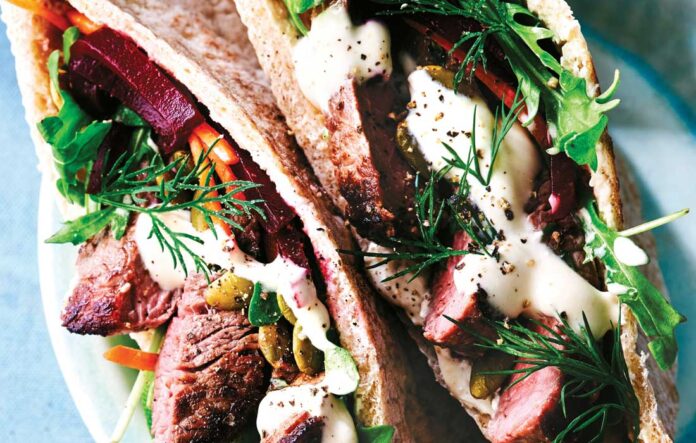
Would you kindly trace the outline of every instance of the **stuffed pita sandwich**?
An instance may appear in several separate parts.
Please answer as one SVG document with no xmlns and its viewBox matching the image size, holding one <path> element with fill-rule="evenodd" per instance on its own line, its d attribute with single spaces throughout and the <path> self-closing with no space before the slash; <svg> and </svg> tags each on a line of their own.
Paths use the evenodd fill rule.
<svg viewBox="0 0 696 443">
<path fill-rule="evenodd" d="M 73 283 L 61 320 L 71 333 L 101 335 L 134 334 L 142 349 L 117 346 L 105 354 L 106 359 L 141 371 L 112 440 L 119 441 L 141 397 L 156 442 L 303 441 L 415 441 L 421 427 L 432 435 L 421 441 L 438 439 L 410 395 L 409 372 L 394 340 L 391 326 L 379 315 L 368 285 L 336 251 L 352 247 L 350 235 L 323 196 L 274 105 L 232 4 L 199 2 L 19 1 L 2 5 L 27 115 L 43 173 L 53 182 L 66 223 L 48 242 L 81 244 Z"/>
<path fill-rule="evenodd" d="M 628 230 L 624 230 L 618 168 L 607 131 L 607 113 L 619 104 L 613 97 L 619 74 L 606 92 L 601 93 L 587 45 L 568 6 L 560 0 L 385 0 L 363 1 L 236 0 L 238 9 L 283 113 L 325 189 L 352 225 L 362 249 L 343 253 L 363 257 L 366 271 L 379 291 L 401 311 L 414 330 L 415 339 L 429 358 L 437 378 L 475 419 L 486 438 L 492 442 L 591 441 L 672 441 L 677 404 L 673 367 L 677 353 L 675 327 L 685 319 L 668 303 L 656 264 L 649 264 L 650 238 L 634 237 L 683 213 L 638 226 L 636 196 L 630 179 L 623 180 Z"/>
</svg>

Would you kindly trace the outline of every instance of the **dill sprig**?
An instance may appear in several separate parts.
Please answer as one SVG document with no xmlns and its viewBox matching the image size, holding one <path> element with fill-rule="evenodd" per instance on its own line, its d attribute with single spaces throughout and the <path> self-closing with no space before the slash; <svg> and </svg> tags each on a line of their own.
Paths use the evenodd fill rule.
<svg viewBox="0 0 696 443">
<path fill-rule="evenodd" d="M 452 157 L 444 159 L 446 165 L 431 176 L 421 190 L 419 173 L 415 179 L 416 193 L 414 203 L 419 233 L 419 239 L 389 238 L 389 246 L 393 248 L 393 252 L 376 252 L 340 251 L 363 257 L 370 257 L 382 259 L 366 267 L 374 269 L 393 261 L 412 263 L 382 281 L 386 282 L 405 275 L 411 275 L 409 281 L 413 280 L 428 268 L 448 258 L 473 253 L 497 257 L 497 250 L 489 247 L 500 235 L 487 217 L 469 201 L 470 187 L 467 177 L 472 176 L 483 186 L 488 186 L 491 181 L 494 165 L 504 139 L 514 124 L 522 107 L 522 102 L 518 89 L 512 107 L 508 111 L 503 103 L 496 109 L 494 117 L 495 124 L 491 136 L 490 167 L 485 175 L 480 163 L 479 150 L 476 144 L 476 108 L 474 109 L 471 142 L 465 161 L 451 145 L 442 143 Z M 473 243 L 465 249 L 455 249 L 443 244 L 438 235 L 446 215 L 457 229 L 465 231 Z M 456 192 L 446 200 L 438 197 L 438 185 L 453 170 L 460 171 Z"/>
<path fill-rule="evenodd" d="M 495 162 L 503 142 L 505 138 L 514 125 L 523 106 L 524 102 L 518 87 L 511 108 L 507 109 L 503 102 L 495 109 L 494 120 L 494 124 L 491 136 L 490 157 L 488 172 L 484 175 L 482 171 L 479 150 L 476 143 L 477 111 L 478 107 L 474 107 L 470 148 L 468 152 L 466 161 L 463 160 L 456 150 L 446 143 L 442 143 L 452 157 L 445 160 L 447 164 L 464 172 L 460 180 L 459 191 L 463 190 L 468 193 L 469 189 L 466 179 L 468 176 L 472 176 L 483 186 L 489 186 L 491 181 Z"/>
<path fill-rule="evenodd" d="M 568 416 L 567 402 L 571 399 L 588 399 L 599 397 L 598 401 L 571 420 L 555 439 L 553 443 L 560 443 L 572 434 L 582 431 L 592 426 L 599 425 L 599 430 L 591 442 L 599 442 L 607 426 L 625 418 L 634 434 L 639 435 L 639 404 L 631 383 L 620 339 L 621 334 L 620 317 L 617 327 L 612 330 L 611 341 L 608 345 L 595 339 L 587 319 L 583 312 L 583 324 L 577 333 L 562 316 L 558 328 L 553 328 L 530 318 L 531 323 L 543 329 L 543 333 L 533 330 L 518 322 L 488 321 L 498 334 L 496 339 L 487 338 L 460 324 L 460 327 L 475 335 L 478 341 L 477 346 L 515 356 L 515 363 L 525 363 L 523 368 L 485 372 L 491 375 L 522 375 L 504 389 L 508 389 L 540 370 L 549 367 L 557 367 L 567 377 L 561 392 L 560 404 L 564 417 Z"/>
<path fill-rule="evenodd" d="M 345 250 L 339 252 L 365 257 L 381 258 L 381 260 L 368 266 L 367 269 L 374 269 L 393 261 L 413 262 L 408 266 L 383 280 L 385 282 L 410 274 L 409 283 L 431 266 L 451 257 L 460 256 L 475 252 L 469 249 L 463 250 L 457 250 L 443 244 L 438 237 L 439 230 L 443 217 L 446 203 L 437 197 L 437 185 L 451 167 L 447 166 L 434 174 L 432 174 L 421 191 L 419 183 L 421 174 L 417 174 L 415 179 L 416 193 L 414 203 L 420 239 L 390 238 L 390 246 L 393 247 L 393 252 L 369 252 Z"/>
<path fill-rule="evenodd" d="M 465 31 L 448 52 L 450 55 L 469 42 L 471 45 L 467 51 L 464 59 L 460 65 L 455 76 L 455 87 L 461 83 L 465 77 L 471 80 L 480 65 L 485 70 L 487 66 L 487 61 L 485 45 L 489 37 L 506 30 L 506 10 L 502 2 L 486 0 L 462 0 L 455 2 L 444 0 L 372 0 L 377 3 L 400 6 L 398 10 L 384 11 L 386 15 L 425 13 L 452 16 L 459 16 L 474 20 L 482 24 L 482 29 L 475 31 Z"/>
<path fill-rule="evenodd" d="M 128 152 L 121 155 L 104 177 L 104 184 L 100 192 L 91 196 L 96 202 L 138 213 L 155 214 L 183 210 L 196 210 L 202 213 L 208 226 L 213 229 L 213 218 L 220 219 L 235 229 L 243 231 L 243 227 L 232 217 L 241 216 L 250 216 L 254 213 L 266 217 L 259 205 L 263 200 L 245 200 L 237 198 L 237 194 L 261 186 L 253 182 L 239 180 L 221 183 L 215 183 L 213 179 L 214 163 L 208 159 L 214 145 L 210 145 L 189 170 L 186 166 L 190 159 L 190 154 L 179 158 L 165 165 L 160 156 L 155 156 L 146 167 L 133 169 L 135 159 Z M 153 197 L 159 202 L 155 205 L 147 206 Z M 211 209 L 212 204 L 220 204 L 220 209 Z M 201 183 L 200 176 L 205 177 Z"/>
<path fill-rule="evenodd" d="M 136 167 L 140 158 L 128 152 L 121 155 L 105 175 L 101 191 L 90 196 L 97 203 L 129 212 L 149 216 L 151 221 L 150 237 L 156 238 L 161 248 L 168 251 L 175 267 L 180 266 L 188 276 L 185 256 L 189 256 L 195 266 L 195 270 L 209 276 L 211 271 L 205 260 L 192 250 L 189 242 L 204 243 L 200 237 L 171 229 L 157 216 L 164 213 L 182 210 L 194 210 L 200 212 L 213 235 L 217 236 L 214 219 L 228 223 L 233 229 L 240 230 L 244 229 L 233 217 L 258 215 L 265 219 L 265 215 L 259 205 L 261 199 L 245 200 L 237 198 L 238 193 L 259 187 L 256 183 L 240 180 L 216 184 L 213 179 L 214 163 L 208 158 L 214 147 L 214 143 L 197 159 L 193 167 L 189 168 L 190 155 L 180 157 L 165 165 L 160 155 L 153 156 L 148 165 L 143 167 Z M 157 203 L 151 204 L 154 199 Z"/>
</svg>

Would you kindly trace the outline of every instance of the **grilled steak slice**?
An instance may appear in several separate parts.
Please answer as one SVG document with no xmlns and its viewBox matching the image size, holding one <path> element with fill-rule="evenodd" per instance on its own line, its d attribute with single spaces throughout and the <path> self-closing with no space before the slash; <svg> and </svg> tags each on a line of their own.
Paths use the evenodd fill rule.
<svg viewBox="0 0 696 443">
<path fill-rule="evenodd" d="M 63 325 L 71 332 L 82 334 L 96 334 L 104 336 L 144 330 L 154 328 L 166 322 L 173 314 L 178 295 L 176 291 L 163 291 L 152 278 L 142 263 L 134 236 L 134 227 L 131 227 L 121 239 L 116 241 L 108 230 L 81 246 L 76 265 L 77 269 L 77 283 L 69 297 L 61 317 Z"/>
<path fill-rule="evenodd" d="M 156 442 L 219 442 L 230 441 L 252 417 L 266 390 L 267 382 L 264 370 L 264 361 L 258 349 L 258 338 L 242 311 L 218 311 L 207 306 L 202 295 L 208 283 L 203 276 L 197 275 L 187 279 L 177 313 L 169 327 L 162 346 L 155 373 L 155 379 L 152 429 Z"/>
<path fill-rule="evenodd" d="M 396 121 L 388 115 L 398 109 L 396 93 L 391 83 L 377 78 L 360 85 L 354 80 L 347 81 L 331 99 L 327 125 L 330 132 L 331 157 L 336 169 L 340 192 L 347 202 L 347 216 L 362 235 L 371 238 L 386 238 L 395 236 L 398 231 L 403 236 L 413 231 L 415 223 L 412 211 L 414 192 L 413 177 L 409 164 L 401 155 L 395 139 Z"/>
<path fill-rule="evenodd" d="M 264 443 L 321 443 L 324 424 L 322 417 L 314 417 L 305 412 L 288 421 L 279 433 L 265 438 L 261 441 Z"/>
<path fill-rule="evenodd" d="M 430 309 L 424 323 L 424 336 L 430 341 L 441 346 L 449 347 L 463 355 L 474 355 L 480 353 L 480 349 L 473 346 L 476 341 L 475 337 L 461 327 L 463 326 L 481 335 L 493 337 L 495 332 L 485 321 L 481 308 L 482 298 L 486 295 L 482 290 L 477 293 L 471 294 L 462 293 L 457 289 L 454 279 L 455 271 L 462 257 L 452 257 L 447 260 L 446 268 L 436 275 L 433 287 L 433 297 L 430 303 Z M 454 236 L 453 249 L 466 250 L 471 240 L 465 232 L 461 231 Z"/>
<path fill-rule="evenodd" d="M 565 381 L 563 373 L 556 367 L 546 367 L 535 372 L 528 377 L 502 393 L 498 404 L 498 408 L 489 425 L 488 431 L 493 443 L 550 442 L 565 427 L 567 423 L 563 416 L 560 404 L 561 392 Z M 566 400 L 570 418 L 578 408 L 573 403 L 577 403 L 577 399 L 570 398 Z M 548 327 L 553 328 L 558 325 L 557 319 L 547 318 L 542 321 Z M 549 336 L 549 331 L 537 325 L 533 325 L 532 329 L 544 335 Z M 514 374 L 510 380 L 510 384 L 521 378 L 525 374 Z M 514 370 L 524 369 L 529 366 L 523 363 L 516 363 Z"/>
</svg>

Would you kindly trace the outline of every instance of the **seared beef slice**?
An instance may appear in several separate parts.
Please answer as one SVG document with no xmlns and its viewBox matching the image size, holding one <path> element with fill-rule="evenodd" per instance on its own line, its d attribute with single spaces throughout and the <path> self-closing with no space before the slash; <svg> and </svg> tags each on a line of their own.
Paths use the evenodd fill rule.
<svg viewBox="0 0 696 443">
<path fill-rule="evenodd" d="M 330 100 L 327 126 L 330 132 L 331 157 L 336 169 L 340 192 L 347 202 L 347 216 L 361 234 L 370 238 L 383 238 L 392 237 L 399 233 L 408 235 L 415 225 L 412 209 L 415 190 L 409 164 L 401 155 L 395 139 L 396 121 L 389 114 L 397 107 L 396 93 L 388 81 L 374 80 L 360 85 L 354 80 L 348 80 Z"/>
<path fill-rule="evenodd" d="M 134 228 L 131 227 L 121 240 L 115 240 L 108 231 L 92 239 L 81 247 L 77 261 L 77 282 L 68 300 L 61 317 L 63 325 L 71 332 L 82 334 L 112 335 L 155 328 L 167 321 L 174 312 L 177 292 L 162 290 L 151 277 L 142 262 L 134 236 Z"/>
<path fill-rule="evenodd" d="M 424 336 L 433 343 L 442 346 L 451 348 L 463 355 L 474 355 L 482 352 L 482 348 L 475 347 L 476 337 L 472 333 L 493 338 L 495 333 L 486 321 L 481 309 L 484 293 L 467 294 L 457 289 L 454 279 L 455 270 L 460 264 L 462 257 L 450 257 L 446 263 L 446 267 L 436 274 L 433 286 L 433 297 L 430 303 L 430 309 L 424 323 Z M 453 248 L 459 250 L 466 250 L 471 240 L 463 230 L 455 234 Z"/>
<path fill-rule="evenodd" d="M 178 315 L 172 320 L 165 337 L 156 369 L 152 429 L 156 442 L 229 442 L 253 416 L 266 390 L 266 378 L 264 374 L 264 361 L 258 349 L 258 336 L 241 311 L 218 311 L 207 306 L 202 295 L 208 282 L 199 274 L 187 280 L 178 309 Z"/>
<path fill-rule="evenodd" d="M 549 366 L 534 372 L 528 377 L 508 389 L 504 390 L 500 397 L 498 408 L 489 425 L 489 434 L 493 443 L 551 442 L 583 406 L 589 408 L 589 404 L 580 405 L 581 400 L 575 397 L 565 399 L 569 418 L 564 418 L 560 404 L 561 392 L 566 379 L 560 368 Z M 549 328 L 557 328 L 559 323 L 556 319 L 546 318 L 541 321 Z M 552 335 L 549 331 L 538 325 L 532 325 L 531 329 L 545 336 Z M 520 362 L 514 366 L 514 370 L 522 370 L 530 365 Z M 511 377 L 510 384 L 521 378 L 524 374 L 519 373 Z M 582 403 L 589 403 L 583 399 Z"/>
</svg>

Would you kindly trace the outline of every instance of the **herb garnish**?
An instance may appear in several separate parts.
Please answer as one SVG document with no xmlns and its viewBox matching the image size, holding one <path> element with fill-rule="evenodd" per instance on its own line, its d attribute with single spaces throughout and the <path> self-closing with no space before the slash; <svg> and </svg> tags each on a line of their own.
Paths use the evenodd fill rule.
<svg viewBox="0 0 696 443">
<path fill-rule="evenodd" d="M 498 233 L 488 219 L 468 201 L 470 189 L 469 176 L 473 177 L 484 187 L 490 184 L 496 159 L 504 139 L 513 126 L 521 109 L 522 104 L 518 90 L 512 107 L 508 111 L 502 103 L 496 110 L 494 118 L 495 123 L 491 137 L 490 156 L 488 172 L 484 174 L 480 163 L 479 150 L 476 144 L 476 107 L 473 113 L 471 141 L 465 161 L 454 148 L 445 143 L 443 145 L 452 157 L 444 159 L 447 165 L 431 175 L 422 190 L 419 182 L 420 174 L 416 175 L 415 185 L 416 193 L 414 201 L 415 213 L 419 230 L 419 239 L 391 238 L 389 246 L 394 248 L 394 252 L 377 252 L 339 251 L 365 257 L 379 258 L 383 259 L 366 267 L 372 270 L 393 261 L 409 261 L 414 263 L 383 280 L 383 283 L 408 274 L 410 282 L 431 266 L 448 258 L 473 253 L 495 256 L 497 252 L 488 248 L 498 237 Z M 448 217 L 456 228 L 465 232 L 474 243 L 466 249 L 458 250 L 443 244 L 438 237 L 442 221 Z M 453 171 L 459 171 L 456 192 L 444 201 L 438 197 L 438 187 L 441 181 Z"/>
<path fill-rule="evenodd" d="M 58 115 L 45 118 L 37 126 L 45 141 L 52 146 L 55 167 L 59 176 L 56 185 L 59 191 L 68 201 L 85 207 L 88 213 L 67 223 L 46 242 L 80 244 L 109 227 L 114 238 L 119 239 L 124 235 L 131 214 L 136 213 L 150 218 L 152 226 L 150 235 L 155 237 L 163 251 L 168 251 L 175 267 L 179 266 L 188 274 L 185 257 L 190 257 L 197 271 L 210 275 L 208 264 L 191 249 L 191 242 L 202 243 L 202 239 L 197 236 L 172 230 L 157 215 L 180 210 L 194 210 L 201 214 L 206 225 L 217 235 L 213 221 L 219 220 L 238 230 L 243 229 L 235 218 L 241 216 L 264 215 L 259 205 L 262 200 L 244 200 L 237 198 L 237 194 L 260 186 L 250 181 L 233 181 L 216 184 L 213 178 L 214 166 L 209 157 L 214 145 L 208 146 L 194 163 L 189 155 L 176 157 L 168 163 L 152 148 L 151 129 L 143 119 L 125 106 L 119 106 L 110 120 L 96 121 L 82 109 L 68 92 L 60 89 L 58 78 L 62 54 L 57 49 L 49 56 L 48 67 L 54 99 L 60 108 Z M 87 184 L 100 147 L 109 131 L 114 129 L 114 122 L 131 128 L 133 133 L 127 150 L 113 161 L 113 165 L 101 176 L 101 188 L 96 192 L 88 193 Z M 63 35 L 63 64 L 67 63 L 71 46 L 80 35 L 76 28 L 70 28 Z"/>
<path fill-rule="evenodd" d="M 100 192 L 89 196 L 91 200 L 102 205 L 104 209 L 93 212 L 66 223 L 62 229 L 46 241 L 53 243 L 71 242 L 78 244 L 90 238 L 108 225 L 117 224 L 123 228 L 113 235 L 118 239 L 123 233 L 130 213 L 136 213 L 150 217 L 152 224 L 150 235 L 155 237 L 163 251 L 168 251 L 175 267 L 180 266 L 188 274 L 185 256 L 191 257 L 197 272 L 210 273 L 207 263 L 191 249 L 190 242 L 202 243 L 201 238 L 186 233 L 174 231 L 159 218 L 159 214 L 181 210 L 196 210 L 202 214 L 208 227 L 216 234 L 213 219 L 221 220 L 238 230 L 243 229 L 233 217 L 242 215 L 249 216 L 255 213 L 263 217 L 263 211 L 259 206 L 260 200 L 242 200 L 237 198 L 237 194 L 259 186 L 253 182 L 237 181 L 216 184 L 212 181 L 213 165 L 209 160 L 209 154 L 215 146 L 210 146 L 189 171 L 185 166 L 189 160 L 189 156 L 181 157 L 165 165 L 158 154 L 153 156 L 149 165 L 141 168 L 137 168 L 138 156 L 129 151 L 121 155 L 103 178 L 103 185 Z M 175 171 L 172 177 L 157 184 L 158 177 L 163 177 Z M 220 209 L 211 210 L 209 203 L 220 203 Z M 158 202 L 154 205 L 147 204 L 152 198 Z M 201 176 L 205 177 L 203 184 L 198 181 Z"/>
<path fill-rule="evenodd" d="M 600 218 L 591 202 L 580 213 L 580 219 L 585 230 L 586 243 L 585 248 L 586 260 L 600 259 L 605 266 L 607 283 L 619 286 L 624 292 L 618 295 L 621 301 L 630 307 L 644 333 L 650 341 L 648 347 L 660 368 L 669 369 L 675 361 L 678 347 L 675 335 L 675 327 L 686 320 L 665 298 L 653 284 L 636 267 L 625 264 L 617 256 L 614 246 L 616 239 L 627 236 L 608 227 Z M 628 230 L 629 234 L 642 232 L 641 228 Z M 648 222 L 648 228 L 653 228 L 660 225 Z M 667 222 L 676 218 L 667 216 Z M 680 211 L 679 215 L 684 215 L 687 211 Z"/>
<path fill-rule="evenodd" d="M 323 2 L 323 0 L 284 0 L 284 2 L 288 11 L 290 19 L 293 24 L 302 35 L 307 35 L 308 30 L 299 16 L 313 8 L 320 6 Z"/>
<path fill-rule="evenodd" d="M 389 425 L 381 425 L 368 427 L 364 427 L 358 424 L 357 429 L 359 435 L 358 439 L 360 443 L 392 443 L 395 431 L 394 427 Z"/>
<path fill-rule="evenodd" d="M 555 366 L 567 377 L 561 392 L 560 404 L 563 414 L 567 417 L 567 402 L 571 399 L 591 399 L 603 393 L 598 401 L 571 420 L 565 429 L 554 439 L 554 443 L 560 443 L 572 434 L 579 432 L 593 425 L 600 425 L 598 433 L 590 442 L 600 441 L 606 426 L 625 418 L 634 435 L 638 435 L 639 425 L 639 405 L 631 383 L 620 340 L 621 332 L 620 322 L 612 331 L 611 341 L 608 346 L 596 340 L 583 312 L 583 324 L 577 333 L 564 318 L 560 317 L 560 325 L 555 329 L 530 318 L 531 323 L 544 329 L 543 333 L 531 329 L 518 322 L 488 321 L 497 333 L 497 339 L 490 339 L 464 327 L 460 326 L 476 336 L 479 341 L 476 346 L 501 352 L 516 357 L 515 363 L 525 363 L 523 368 L 486 372 L 491 375 L 509 375 L 518 374 L 519 378 L 504 389 L 509 389 L 541 369 Z"/>
<path fill-rule="evenodd" d="M 586 80 L 577 77 L 561 66 L 554 56 L 539 45 L 539 41 L 554 37 L 553 32 L 541 26 L 537 18 L 527 9 L 519 4 L 496 0 L 372 0 L 380 3 L 399 6 L 398 10 L 389 10 L 386 14 L 404 14 L 427 13 L 450 16 L 459 16 L 475 20 L 484 27 L 481 31 L 465 33 L 454 45 L 450 54 L 468 41 L 474 39 L 474 43 L 461 64 L 457 77 L 460 81 L 468 70 L 474 70 L 480 63 L 485 70 L 485 55 L 482 48 L 486 38 L 492 35 L 501 47 L 517 79 L 525 101 L 529 123 L 536 115 L 542 102 L 544 106 L 545 115 L 554 143 L 553 153 L 563 152 L 580 165 L 589 165 L 593 170 L 597 169 L 596 144 L 606 128 L 608 119 L 605 114 L 619 104 L 619 100 L 611 100 L 618 84 L 618 72 L 612 84 L 603 95 L 595 98 L 588 95 Z M 537 23 L 531 27 L 517 20 L 518 15 Z"/>
</svg>

